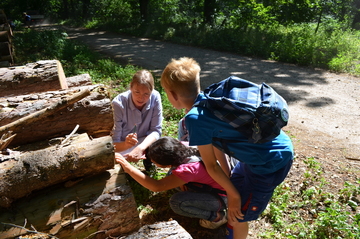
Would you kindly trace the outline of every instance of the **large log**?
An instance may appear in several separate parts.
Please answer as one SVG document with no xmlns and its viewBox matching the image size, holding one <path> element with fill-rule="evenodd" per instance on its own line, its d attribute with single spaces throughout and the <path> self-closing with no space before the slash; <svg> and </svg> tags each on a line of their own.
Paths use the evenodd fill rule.
<svg viewBox="0 0 360 239">
<path fill-rule="evenodd" d="M 69 88 L 74 87 L 84 86 L 88 85 L 92 85 L 92 83 L 91 78 L 89 74 L 82 74 L 80 75 L 69 77 L 66 78 L 67 82 Z"/>
<path fill-rule="evenodd" d="M 24 197 L 34 191 L 72 179 L 89 175 L 94 175 L 114 167 L 114 150 L 112 140 L 110 136 L 107 136 L 79 143 L 73 143 L 67 146 L 58 145 L 43 149 L 23 153 L 16 151 L 11 155 L 1 157 L 4 162 L 0 163 L 0 207 L 9 207 L 14 200 Z"/>
<path fill-rule="evenodd" d="M 16 121 L 47 108 L 51 105 L 62 101 L 62 98 L 70 97 L 80 91 L 87 89 L 90 91 L 90 95 L 79 101 L 51 114 L 46 117 L 36 121 L 27 121 L 19 127 L 7 129 L 17 135 L 12 141 L 9 147 L 14 147 L 34 142 L 46 140 L 51 138 L 60 137 L 68 134 L 73 130 L 76 125 L 79 125 L 78 133 L 86 133 L 95 138 L 109 135 L 113 126 L 113 113 L 110 98 L 106 88 L 102 85 L 92 85 L 58 91 L 52 91 L 36 94 L 25 95 L 5 98 L 0 98 L 0 124 L 0 130 L 10 124 Z M 7 133 L 4 130 L 0 133 Z"/>
<path fill-rule="evenodd" d="M 158 222 L 153 224 L 147 225 L 142 226 L 138 231 L 130 235 L 124 236 L 119 237 L 118 239 L 144 239 L 144 238 L 148 239 L 171 238 L 192 239 L 192 236 L 181 226 L 180 226 L 178 222 L 174 220 L 170 220 L 168 221 L 162 222 Z"/>
<path fill-rule="evenodd" d="M 46 108 L 43 109 L 30 114 L 26 116 L 15 121 L 0 127 L 0 135 L 8 132 L 9 131 L 18 133 L 24 125 L 39 121 L 46 117 L 53 115 L 57 111 L 58 111 L 70 106 L 85 97 L 91 94 L 89 89 L 85 89 L 66 98 L 64 97 L 60 99 Z"/>
<path fill-rule="evenodd" d="M 0 68 L 0 97 L 7 96 L 13 96 L 41 92 L 57 90 L 64 89 L 68 88 L 65 75 L 62 66 L 60 62 L 56 60 L 46 60 L 44 61 L 40 61 L 33 63 L 29 63 L 24 66 L 13 67 L 7 68 Z"/>
<path fill-rule="evenodd" d="M 16 227 L 15 225 L 23 227 L 33 231 L 31 225 L 39 232 L 51 234 L 61 239 L 89 238 L 96 239 L 114 238 L 137 230 L 140 226 L 140 221 L 136 203 L 131 189 L 128 184 L 124 173 L 120 173 L 120 168 L 117 164 L 114 168 L 95 176 L 82 178 L 76 181 L 71 181 L 41 190 L 15 202 L 12 208 L 6 209 L 0 209 L 0 228 L 0 238 L 6 239 L 11 238 L 26 234 L 26 230 Z"/>
</svg>

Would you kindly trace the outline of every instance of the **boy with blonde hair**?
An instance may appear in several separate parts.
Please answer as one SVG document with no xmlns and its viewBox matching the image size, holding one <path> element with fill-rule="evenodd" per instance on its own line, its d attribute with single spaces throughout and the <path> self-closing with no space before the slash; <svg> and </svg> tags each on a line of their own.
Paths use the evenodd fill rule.
<svg viewBox="0 0 360 239">
<path fill-rule="evenodd" d="M 265 209 L 275 189 L 285 178 L 292 165 L 293 153 L 293 147 L 290 139 L 283 131 L 272 141 L 261 144 L 249 143 L 247 137 L 236 130 L 229 124 L 219 119 L 211 113 L 209 109 L 193 104 L 206 98 L 200 90 L 200 66 L 193 58 L 183 57 L 179 59 L 172 59 L 163 72 L 161 78 L 161 84 L 165 91 L 171 104 L 178 109 L 185 109 L 189 111 L 185 117 L 185 123 L 189 133 L 189 146 L 197 146 L 209 175 L 226 190 L 228 198 L 228 227 L 233 228 L 233 238 L 246 238 L 248 234 L 248 221 L 256 220 Z M 239 160 L 230 178 L 230 171 L 226 169 L 226 156 L 221 150 L 224 143 L 232 152 L 234 157 Z"/>
</svg>

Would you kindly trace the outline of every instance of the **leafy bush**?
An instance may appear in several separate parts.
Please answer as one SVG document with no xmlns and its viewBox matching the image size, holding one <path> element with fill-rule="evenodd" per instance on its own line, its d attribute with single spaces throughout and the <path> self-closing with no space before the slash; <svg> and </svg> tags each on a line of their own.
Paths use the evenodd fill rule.
<svg viewBox="0 0 360 239">
<path fill-rule="evenodd" d="M 225 18 L 215 26 L 201 23 L 201 18 L 197 17 L 186 17 L 178 14 L 163 20 L 159 19 L 141 24 L 132 24 L 127 27 L 120 26 L 111 28 L 126 33 L 174 42 L 182 44 L 186 44 L 218 50 L 231 52 L 244 55 L 269 59 L 306 66 L 317 67 L 338 72 L 343 72 L 360 75 L 359 53 L 358 55 L 360 44 L 359 31 L 349 30 L 345 30 L 344 24 L 328 20 L 319 26 L 314 23 L 303 23 L 287 25 L 282 25 L 275 21 L 265 21 L 249 24 L 237 23 L 234 15 L 229 21 Z M 164 16 L 170 13 L 159 7 L 158 11 L 158 15 Z M 259 13 L 263 13 L 267 9 L 262 9 Z"/>
</svg>

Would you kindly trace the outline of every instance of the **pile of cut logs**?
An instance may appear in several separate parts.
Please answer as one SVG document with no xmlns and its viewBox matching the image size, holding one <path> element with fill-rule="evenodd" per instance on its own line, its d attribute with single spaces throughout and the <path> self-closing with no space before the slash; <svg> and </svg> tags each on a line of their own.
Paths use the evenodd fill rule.
<svg viewBox="0 0 360 239">
<path fill-rule="evenodd" d="M 119 167 L 114 164 L 114 150 L 110 132 L 113 126 L 113 114 L 109 94 L 105 86 L 92 84 L 88 74 L 66 78 L 60 62 L 56 60 L 47 60 L 16 67 L 0 68 L 0 220 L 0 238 L 13 238 L 31 234 L 48 235 L 42 238 L 108 238 L 132 232 L 140 227 L 139 216 L 133 194 L 126 181 L 124 173 L 119 172 Z"/>
<path fill-rule="evenodd" d="M 12 39 L 13 33 L 5 13 L 4 11 L 0 9 L 0 67 L 9 66 L 13 64 L 13 54 Z"/>
</svg>

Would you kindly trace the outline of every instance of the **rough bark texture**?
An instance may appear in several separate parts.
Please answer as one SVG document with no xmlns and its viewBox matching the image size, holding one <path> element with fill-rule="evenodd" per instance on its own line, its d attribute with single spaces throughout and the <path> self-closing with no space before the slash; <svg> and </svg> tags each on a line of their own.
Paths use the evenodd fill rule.
<svg viewBox="0 0 360 239">
<path fill-rule="evenodd" d="M 93 85 L 59 91 L 51 91 L 42 93 L 26 95 L 4 98 L 0 98 L 0 105 L 2 108 L 0 111 L 0 126 L 5 126 L 28 115 L 44 109 L 66 97 L 70 96 L 81 90 L 90 89 L 90 95 L 79 101 L 40 120 L 24 125 L 16 131 L 14 131 L 17 135 L 13 140 L 9 147 L 13 147 L 39 141 L 45 140 L 56 137 L 61 137 L 70 133 L 76 125 L 79 125 L 78 133 L 86 133 L 95 138 L 109 135 L 113 125 L 113 112 L 109 95 L 105 87 L 101 85 Z"/>
<path fill-rule="evenodd" d="M 70 88 L 73 87 L 77 87 L 81 86 L 92 85 L 92 83 L 91 78 L 89 74 L 83 74 L 75 76 L 71 77 L 68 77 L 66 78 L 68 87 Z"/>
<path fill-rule="evenodd" d="M 40 150 L 32 151 L 23 153 L 19 152 L 13 156 L 8 157 L 2 156 L 4 162 L 0 163 L 0 207 L 9 207 L 14 200 L 24 197 L 34 191 L 72 179 L 89 175 L 94 175 L 114 167 L 114 149 L 111 137 L 107 136 L 84 142 L 72 144 L 68 146 L 59 145 Z"/>
<path fill-rule="evenodd" d="M 24 66 L 5 68 L 0 68 L 0 97 L 7 96 L 22 95 L 26 94 L 64 89 L 68 88 L 65 75 L 62 66 L 60 62 L 56 60 L 45 60 L 33 63 L 29 63 Z"/>
<path fill-rule="evenodd" d="M 140 225 L 140 220 L 138 215 L 137 208 L 131 189 L 127 184 L 125 174 L 120 172 L 118 164 L 115 168 L 94 176 L 66 182 L 40 191 L 16 202 L 11 209 L 0 209 L 0 221 L 8 224 L 0 224 L 0 238 L 13 238 L 17 236 L 26 234 L 26 231 L 10 225 L 19 225 L 31 230 L 30 224 L 39 232 L 52 234 L 58 238 L 74 239 L 87 237 L 101 239 L 114 237 L 130 233 L 139 229 Z"/>
<path fill-rule="evenodd" d="M 139 229 L 138 232 L 131 234 L 131 235 L 119 237 L 118 239 L 143 239 L 145 238 L 149 239 L 153 239 L 164 238 L 162 239 L 170 238 L 168 239 L 173 238 L 192 239 L 192 237 L 184 228 L 179 225 L 177 221 L 173 220 L 169 221 L 156 223 L 155 224 L 147 225 L 144 226 Z"/>
<path fill-rule="evenodd" d="M 44 119 L 44 118 L 52 115 L 56 112 L 72 105 L 83 98 L 91 94 L 89 89 L 85 89 L 71 95 L 67 97 L 62 97 L 56 101 L 56 102 L 49 105 L 48 107 L 27 115 L 17 120 L 5 125 L 1 127 L 0 128 L 0 135 L 9 131 L 14 131 L 18 133 L 22 131 L 22 127 L 31 123 Z"/>
</svg>

